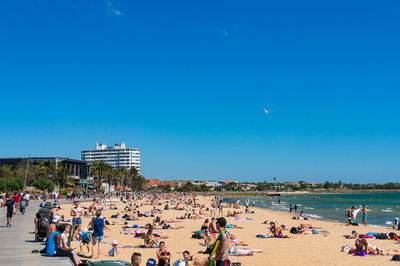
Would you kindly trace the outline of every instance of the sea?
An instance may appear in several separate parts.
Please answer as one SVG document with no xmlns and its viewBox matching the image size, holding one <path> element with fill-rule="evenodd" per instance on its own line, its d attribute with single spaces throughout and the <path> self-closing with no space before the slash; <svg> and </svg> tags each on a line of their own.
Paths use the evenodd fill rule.
<svg viewBox="0 0 400 266">
<path fill-rule="evenodd" d="M 396 217 L 400 217 L 400 192 L 384 192 L 380 193 L 362 193 L 318 194 L 294 194 L 271 197 L 260 196 L 250 197 L 228 197 L 222 200 L 226 203 L 235 202 L 239 199 L 242 206 L 248 198 L 251 207 L 254 201 L 256 205 L 254 206 L 279 211 L 289 211 L 290 204 L 298 204 L 297 213 L 303 211 L 306 217 L 333 221 L 338 222 L 347 222 L 345 215 L 346 210 L 352 207 L 361 208 L 361 205 L 366 205 L 368 213 L 367 222 L 370 225 L 387 227 L 391 227 L 392 222 Z M 362 212 L 358 212 L 356 222 L 362 224 Z M 279 199 L 281 203 L 279 205 Z"/>
</svg>

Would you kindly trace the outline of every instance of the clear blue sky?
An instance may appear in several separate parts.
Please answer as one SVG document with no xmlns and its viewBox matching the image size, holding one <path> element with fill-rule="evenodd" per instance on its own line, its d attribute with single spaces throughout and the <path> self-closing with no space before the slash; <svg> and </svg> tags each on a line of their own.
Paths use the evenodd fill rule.
<svg viewBox="0 0 400 266">
<path fill-rule="evenodd" d="M 128 146 L 141 148 L 143 174 L 150 178 L 172 178 L 233 179 L 245 181 L 271 181 L 274 175 L 280 180 L 377 182 L 398 181 L 400 176 L 400 38 L 399 1 L 231 1 L 119 1 L 101 0 L 80 1 L 10 0 L 1 2 L 0 17 L 0 157 L 33 156 L 60 156 L 80 158 L 80 150 L 93 148 L 97 141 L 108 144 L 125 141 Z M 265 116 L 262 107 L 274 110 Z"/>
</svg>

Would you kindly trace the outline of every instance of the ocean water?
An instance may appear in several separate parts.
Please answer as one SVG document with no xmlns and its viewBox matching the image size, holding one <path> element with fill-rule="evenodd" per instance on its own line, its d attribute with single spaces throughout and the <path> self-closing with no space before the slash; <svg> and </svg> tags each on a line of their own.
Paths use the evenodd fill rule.
<svg viewBox="0 0 400 266">
<path fill-rule="evenodd" d="M 330 220 L 340 222 L 346 222 L 345 211 L 353 206 L 357 208 L 364 204 L 366 205 L 368 213 L 367 223 L 371 225 L 390 227 L 395 217 L 400 217 L 400 192 L 386 192 L 382 193 L 360 193 L 338 194 L 308 194 L 286 195 L 282 195 L 278 197 L 234 197 L 224 198 L 225 203 L 240 201 L 241 206 L 249 198 L 251 207 L 254 200 L 256 207 L 266 208 L 279 211 L 289 211 L 289 205 L 296 203 L 298 207 L 297 212 L 303 211 L 306 217 Z M 362 212 L 358 212 L 356 222 L 362 224 Z M 281 204 L 277 203 L 280 198 Z"/>
</svg>

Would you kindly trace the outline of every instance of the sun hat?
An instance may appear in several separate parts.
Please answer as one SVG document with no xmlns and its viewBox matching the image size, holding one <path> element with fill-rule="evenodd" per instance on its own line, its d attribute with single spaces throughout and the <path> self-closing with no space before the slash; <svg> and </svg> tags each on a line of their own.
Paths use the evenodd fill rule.
<svg viewBox="0 0 400 266">
<path fill-rule="evenodd" d="M 113 240 L 111 244 L 114 245 L 118 245 L 118 241 L 117 240 Z"/>
<path fill-rule="evenodd" d="M 396 216 L 395 220 L 399 220 L 398 216 L 397 218 Z"/>
</svg>

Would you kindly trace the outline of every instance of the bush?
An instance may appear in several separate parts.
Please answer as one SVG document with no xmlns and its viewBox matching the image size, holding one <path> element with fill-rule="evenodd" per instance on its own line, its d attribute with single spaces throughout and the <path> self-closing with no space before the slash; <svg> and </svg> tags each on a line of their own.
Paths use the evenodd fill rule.
<svg viewBox="0 0 400 266">
<path fill-rule="evenodd" d="M 53 191 L 55 186 L 53 182 L 47 179 L 42 178 L 38 178 L 40 179 L 35 180 L 32 185 L 39 189 L 49 191 L 49 192 Z"/>
<path fill-rule="evenodd" d="M 10 192 L 14 191 L 18 191 L 23 189 L 23 184 L 21 180 L 16 178 L 4 178 L 0 179 L 0 191 Z"/>
</svg>

